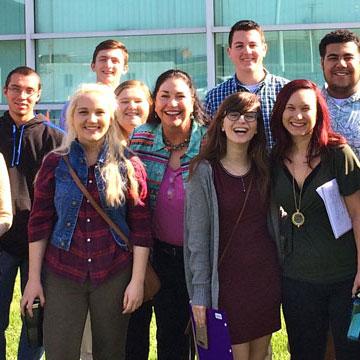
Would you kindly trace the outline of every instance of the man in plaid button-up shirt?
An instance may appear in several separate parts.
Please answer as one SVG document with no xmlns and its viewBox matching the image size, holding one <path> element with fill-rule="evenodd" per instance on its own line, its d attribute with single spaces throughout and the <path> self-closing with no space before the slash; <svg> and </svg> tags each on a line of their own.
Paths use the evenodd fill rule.
<svg viewBox="0 0 360 360">
<path fill-rule="evenodd" d="M 215 87 L 207 93 L 205 100 L 205 105 L 207 113 L 211 116 L 213 116 L 221 102 L 229 95 L 235 92 L 242 91 L 248 91 L 259 95 L 261 103 L 261 107 L 268 145 L 270 149 L 273 144 L 270 128 L 270 115 L 276 99 L 277 94 L 288 81 L 287 79 L 273 75 L 267 72 L 263 65 L 263 60 L 267 51 L 267 46 L 263 31 L 259 25 L 255 22 L 250 20 L 241 20 L 234 24 L 231 29 L 229 35 L 229 47 L 227 50 L 228 55 L 235 67 L 235 73 L 233 77 Z"/>
</svg>

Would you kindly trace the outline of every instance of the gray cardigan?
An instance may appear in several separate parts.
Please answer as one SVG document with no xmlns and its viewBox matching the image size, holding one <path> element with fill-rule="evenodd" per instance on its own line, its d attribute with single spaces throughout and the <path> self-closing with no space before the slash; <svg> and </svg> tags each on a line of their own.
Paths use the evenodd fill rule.
<svg viewBox="0 0 360 360">
<path fill-rule="evenodd" d="M 206 161 L 202 161 L 198 166 L 192 177 L 186 184 L 185 213 L 184 254 L 185 271 L 186 281 L 190 299 L 193 305 L 201 305 L 217 309 L 219 293 L 218 266 L 219 232 L 218 203 L 213 178 L 213 172 L 210 164 Z"/>
</svg>

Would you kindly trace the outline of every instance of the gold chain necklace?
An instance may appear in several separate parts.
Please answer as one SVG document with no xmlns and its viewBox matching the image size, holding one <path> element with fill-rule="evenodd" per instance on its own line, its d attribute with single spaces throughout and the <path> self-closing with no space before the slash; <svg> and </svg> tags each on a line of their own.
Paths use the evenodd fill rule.
<svg viewBox="0 0 360 360">
<path fill-rule="evenodd" d="M 293 175 L 293 181 L 292 183 L 293 189 L 294 203 L 296 211 L 292 214 L 291 219 L 293 224 L 299 228 L 303 225 L 305 221 L 305 217 L 303 213 L 300 211 L 301 207 L 301 203 L 303 186 L 300 188 L 299 199 L 299 203 L 297 203 L 297 200 L 295 188 L 295 179 Z"/>
</svg>

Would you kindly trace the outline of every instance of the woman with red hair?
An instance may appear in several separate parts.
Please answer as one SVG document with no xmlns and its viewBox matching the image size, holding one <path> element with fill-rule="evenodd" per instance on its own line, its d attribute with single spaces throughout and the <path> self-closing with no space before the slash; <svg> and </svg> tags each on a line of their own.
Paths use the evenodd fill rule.
<svg viewBox="0 0 360 360">
<path fill-rule="evenodd" d="M 360 288 L 360 169 L 358 160 L 342 136 L 333 132 L 330 126 L 329 113 L 325 101 L 316 85 L 308 80 L 294 80 L 286 85 L 279 93 L 272 114 L 271 129 L 276 144 L 272 153 L 273 166 L 272 189 L 272 197 L 275 213 L 280 213 L 277 241 L 283 271 L 282 290 L 283 310 L 287 328 L 292 359 L 324 359 L 329 322 L 336 350 L 336 359 L 360 359 L 360 343 L 352 343 L 347 340 L 347 331 L 350 324 L 352 297 Z M 334 236 L 324 203 L 315 189 L 335 179 L 340 193 L 343 197 L 351 219 L 353 228 L 338 238 Z"/>
</svg>

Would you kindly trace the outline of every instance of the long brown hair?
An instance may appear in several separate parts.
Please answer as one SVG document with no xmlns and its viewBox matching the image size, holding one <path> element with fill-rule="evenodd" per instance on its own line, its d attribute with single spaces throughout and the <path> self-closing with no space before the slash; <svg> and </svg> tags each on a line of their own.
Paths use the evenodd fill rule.
<svg viewBox="0 0 360 360">
<path fill-rule="evenodd" d="M 190 165 L 190 178 L 201 161 L 206 160 L 211 163 L 215 163 L 219 161 L 226 155 L 227 149 L 227 138 L 225 132 L 222 131 L 223 121 L 228 111 L 236 111 L 243 113 L 251 109 L 256 108 L 258 114 L 257 121 L 257 132 L 251 140 L 248 149 L 248 155 L 252 164 L 252 171 L 254 171 L 257 178 L 258 189 L 265 202 L 268 198 L 270 180 L 269 182 L 269 161 L 266 146 L 266 139 L 264 126 L 260 106 L 260 102 L 257 96 L 248 92 L 237 92 L 229 96 L 222 102 L 217 111 L 214 118 L 210 124 L 207 134 L 205 143 L 200 152 L 192 161 Z"/>
</svg>

